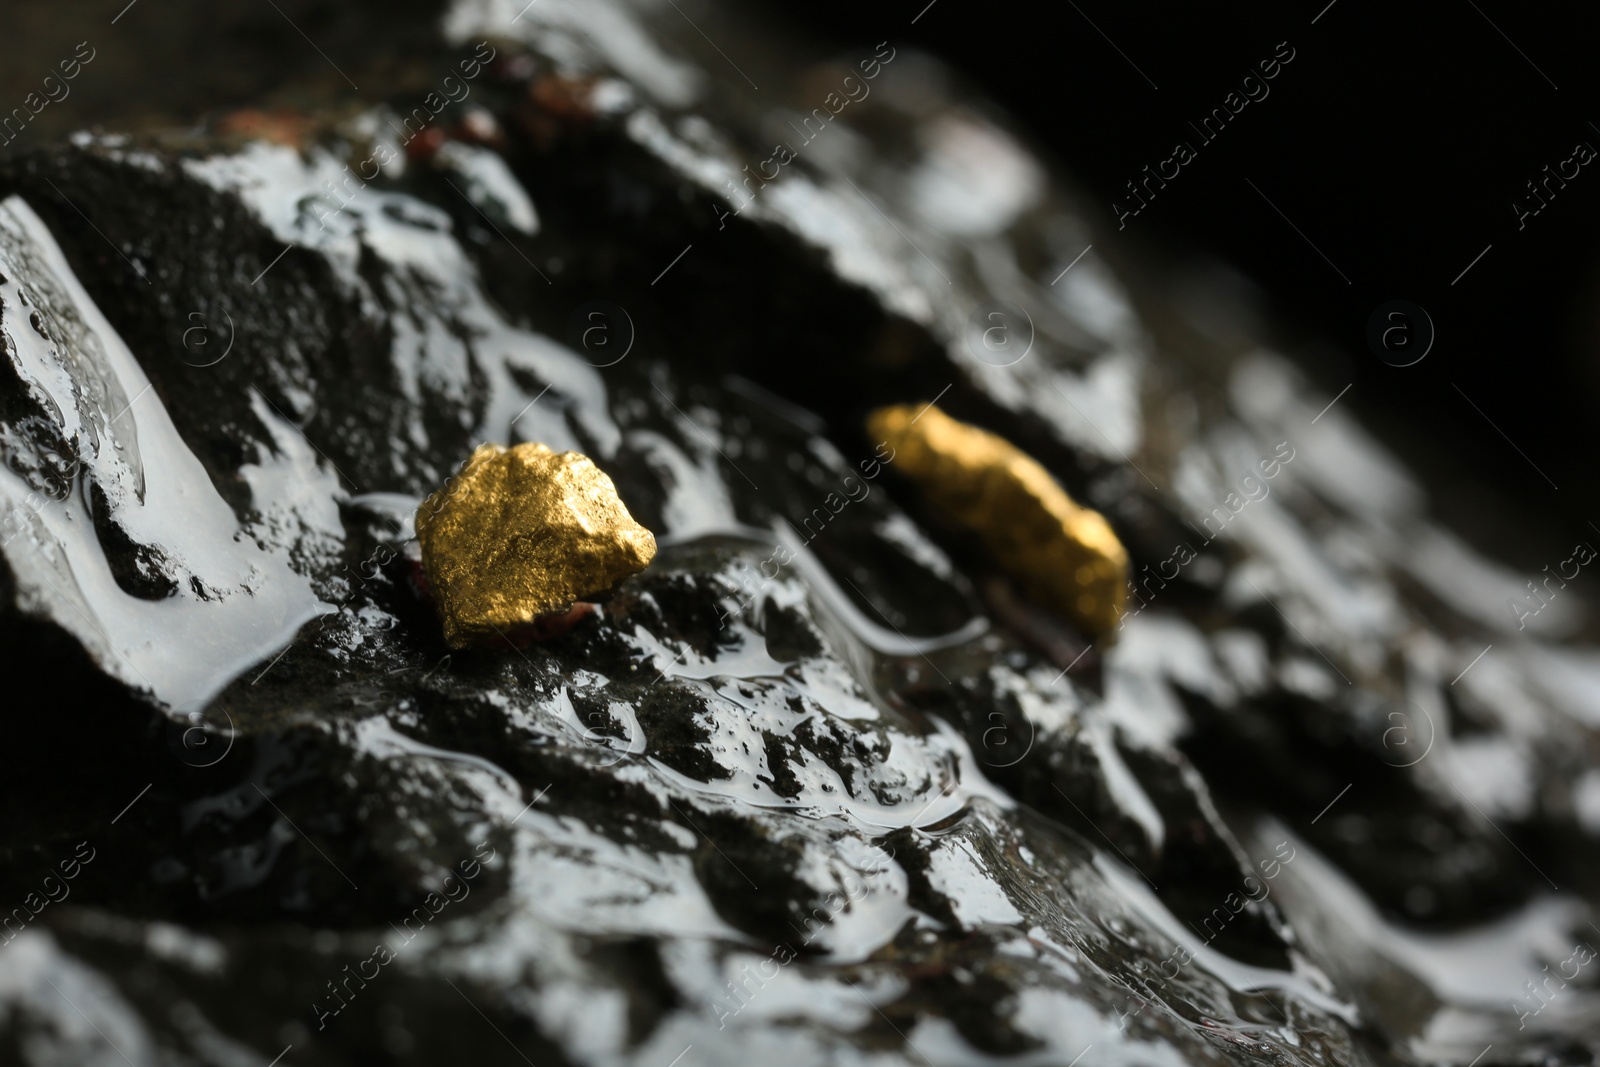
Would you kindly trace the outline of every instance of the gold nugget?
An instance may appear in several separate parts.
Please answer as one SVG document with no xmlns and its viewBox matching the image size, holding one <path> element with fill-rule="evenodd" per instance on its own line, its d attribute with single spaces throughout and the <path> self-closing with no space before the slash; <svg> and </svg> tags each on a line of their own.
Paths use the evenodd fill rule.
<svg viewBox="0 0 1600 1067">
<path fill-rule="evenodd" d="M 867 418 L 868 434 L 894 448 L 892 466 L 914 481 L 933 506 L 954 523 L 975 533 L 1004 569 L 1033 597 L 1066 615 L 1091 637 L 1115 628 L 1125 603 L 1128 562 L 1127 552 L 1101 513 L 1077 505 L 1041 464 L 1005 440 L 977 427 L 954 420 L 933 405 L 901 405 L 877 409 Z"/>
<path fill-rule="evenodd" d="M 485 443 L 476 450 L 463 470 L 419 507 L 415 523 L 425 571 L 441 616 L 445 641 L 456 649 L 539 627 L 542 617 L 572 612 L 577 601 L 605 594 L 623 579 L 648 567 L 657 549 L 654 534 L 634 520 L 618 496 L 612 480 L 587 457 L 577 452 L 556 453 L 540 443 L 522 443 L 511 448 Z"/>
</svg>

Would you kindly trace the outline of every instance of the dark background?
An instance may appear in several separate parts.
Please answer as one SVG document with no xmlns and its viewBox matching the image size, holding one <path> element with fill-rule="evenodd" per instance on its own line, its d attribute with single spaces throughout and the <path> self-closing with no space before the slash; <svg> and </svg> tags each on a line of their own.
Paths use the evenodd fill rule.
<svg viewBox="0 0 1600 1067">
<path fill-rule="evenodd" d="M 1594 90 L 1600 7 L 1482 0 L 1398 4 L 1359 0 L 1186 4 L 995 0 L 900 0 L 868 10 L 842 0 L 784 2 L 790 15 L 845 44 L 889 38 L 919 45 L 949 60 L 1011 110 L 1027 132 L 1103 201 L 1111 240 L 1172 246 L 1228 261 L 1264 289 L 1293 354 L 1331 395 L 1353 382 L 1343 400 L 1368 429 L 1396 448 L 1421 472 L 1439 509 L 1471 538 L 1504 549 L 1516 529 L 1537 531 L 1515 556 L 1599 535 L 1592 433 L 1600 376 L 1593 354 L 1600 334 L 1596 309 L 1600 158 L 1584 168 L 1521 231 L 1511 206 L 1526 182 L 1571 156 L 1579 140 L 1600 151 Z M 1395 368 L 1376 359 L 1364 341 L 1369 315 L 1392 298 L 1425 308 L 1438 333 L 1432 351 L 1415 366 Z M 1203 147 L 1191 128 L 1284 40 L 1296 56 L 1214 141 Z M 1200 152 L 1119 234 L 1111 202 L 1127 198 L 1125 183 L 1169 156 L 1180 139 Z M 1453 286 L 1452 281 L 1490 244 L 1494 247 Z"/>
</svg>

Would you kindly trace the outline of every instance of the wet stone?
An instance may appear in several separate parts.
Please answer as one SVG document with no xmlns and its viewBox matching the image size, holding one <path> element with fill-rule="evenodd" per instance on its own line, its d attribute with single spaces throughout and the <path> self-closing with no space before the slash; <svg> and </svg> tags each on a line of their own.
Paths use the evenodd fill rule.
<svg viewBox="0 0 1600 1067">
<path fill-rule="evenodd" d="M 1193 322 L 1167 268 L 1100 256 L 1098 211 L 948 73 L 904 48 L 841 56 L 788 29 L 720 19 L 719 45 L 763 62 L 762 97 L 810 114 L 819 77 L 873 54 L 884 75 L 827 133 L 749 200 L 739 147 L 769 140 L 749 94 L 676 11 L 455 0 L 403 25 L 413 62 L 389 101 L 232 117 L 213 129 L 31 139 L 0 159 L 0 639 L 15 666 L 0 824 L 0 1042 L 25 1062 L 240 1062 L 357 1063 L 673 1064 L 861 1063 L 1448 1064 L 1592 1059 L 1596 994 L 1578 980 L 1524 1030 L 1512 998 L 1583 939 L 1594 897 L 1593 650 L 1506 624 L 1496 565 L 1437 523 L 1409 471 L 1294 369 L 1241 313 L 1222 331 Z M 1090 555 L 1131 579 L 1078 606 L 1049 559 L 1018 568 L 938 508 L 934 469 L 867 415 L 929 396 L 979 440 L 1002 441 L 1113 536 Z M 503 614 L 440 606 L 542 515 L 466 518 L 460 569 L 442 565 L 424 503 L 485 440 L 547 465 L 581 452 L 585 486 L 606 486 L 610 556 L 568 553 Z M 478 54 L 471 92 L 346 200 L 330 193 L 442 76 Z M 1019 300 L 1039 311 L 1031 354 L 1002 368 L 970 344 L 973 311 Z M 533 643 L 454 640 L 541 616 L 609 591 L 584 621 Z M 950 146 L 987 145 L 980 174 Z"/>
</svg>

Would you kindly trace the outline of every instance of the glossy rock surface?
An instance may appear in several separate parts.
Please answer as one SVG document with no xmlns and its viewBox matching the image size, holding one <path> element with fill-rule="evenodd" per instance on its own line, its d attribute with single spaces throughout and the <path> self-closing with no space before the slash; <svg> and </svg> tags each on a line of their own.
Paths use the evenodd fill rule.
<svg viewBox="0 0 1600 1067">
<path fill-rule="evenodd" d="M 1600 1035 L 1593 963 L 1540 1000 L 1528 990 L 1596 937 L 1600 656 L 1579 583 L 1522 620 L 1506 607 L 1545 561 L 1496 561 L 1435 518 L 1419 481 L 1225 292 L 1120 250 L 1070 185 L 936 62 L 892 45 L 833 55 L 791 30 L 718 20 L 718 46 L 764 72 L 758 97 L 673 9 L 590 0 L 460 0 L 445 7 L 436 40 L 378 108 L 366 97 L 280 127 L 299 147 L 211 131 L 40 139 L 0 159 L 0 637 L 15 679 L 0 800 L 0 1050 L 23 1063 L 434 1064 L 1065 1064 L 1069 1065 L 1589 1063 Z M 523 648 L 452 650 L 412 582 L 418 506 L 480 441 L 536 442 L 589 456 L 659 545 L 653 564 L 565 636 Z M 1112 643 L 1037 610 L 985 553 L 948 532 L 863 423 L 870 410 L 926 398 L 1034 456 L 1075 499 L 1103 514 L 1127 549 L 1136 592 Z M 428 142 L 399 121 L 483 45 L 493 54 Z M 995 359 L 970 326 L 1001 305 L 1027 306 L 1036 332 L 1025 358 Z M 799 122 L 870 57 L 873 92 L 816 130 Z M 780 136 L 795 150 L 780 179 L 750 191 L 740 183 Z"/>
</svg>

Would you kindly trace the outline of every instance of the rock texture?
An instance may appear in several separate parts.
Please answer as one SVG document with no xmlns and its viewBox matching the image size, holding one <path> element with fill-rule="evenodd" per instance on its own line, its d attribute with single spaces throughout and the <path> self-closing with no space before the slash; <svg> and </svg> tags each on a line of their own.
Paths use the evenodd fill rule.
<svg viewBox="0 0 1600 1067">
<path fill-rule="evenodd" d="M 462 0 L 446 9 L 437 64 L 382 108 L 311 115 L 299 146 L 191 132 L 33 142 L 0 161 L 0 637 L 15 671 L 0 808 L 0 1048 L 19 1062 L 668 1064 L 821 1063 L 1339 1064 L 1587 1062 L 1600 1008 L 1587 970 L 1534 1003 L 1528 988 L 1592 937 L 1599 667 L 1580 582 L 1517 618 L 1538 562 L 1494 563 L 1430 516 L 1426 492 L 1325 387 L 1305 380 L 1245 309 L 1118 249 L 1053 170 L 933 61 L 892 45 L 832 55 L 789 31 L 718 29 L 718 46 L 763 72 L 759 99 L 677 12 L 609 2 Z M 594 623 L 524 649 L 452 650 L 411 582 L 417 508 L 479 441 L 533 442 L 592 456 L 659 550 Z M 860 426 L 873 408 L 937 395 L 944 410 L 1022 447 L 1127 545 L 1136 592 L 1114 644 L 1022 608 L 1027 598 L 936 520 Z M 1001 368 L 972 338 L 972 316 L 1019 305 L 1032 317 L 1029 354 Z M 873 70 L 871 95 L 804 125 L 848 73 Z M 489 55 L 464 102 L 424 104 L 430 85 Z M 790 139 L 781 178 L 744 184 L 774 136 Z M 1088 649 L 1067 671 L 1041 647 Z M 774 107 L 809 134 L 769 130 Z"/>
</svg>

